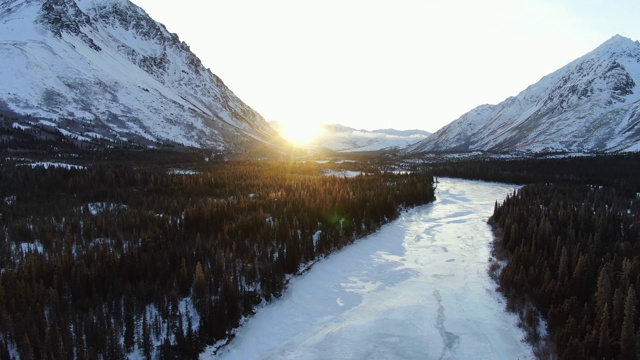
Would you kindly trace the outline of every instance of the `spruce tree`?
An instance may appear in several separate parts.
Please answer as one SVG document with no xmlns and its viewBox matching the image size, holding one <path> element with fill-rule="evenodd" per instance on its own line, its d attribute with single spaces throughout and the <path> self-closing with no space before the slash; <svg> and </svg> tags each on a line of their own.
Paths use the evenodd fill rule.
<svg viewBox="0 0 640 360">
<path fill-rule="evenodd" d="M 624 318 L 621 331 L 620 342 L 620 357 L 624 359 L 635 359 L 636 353 L 635 331 L 634 328 L 636 297 L 635 290 L 633 285 L 630 285 L 625 301 L 624 314 Z"/>
</svg>

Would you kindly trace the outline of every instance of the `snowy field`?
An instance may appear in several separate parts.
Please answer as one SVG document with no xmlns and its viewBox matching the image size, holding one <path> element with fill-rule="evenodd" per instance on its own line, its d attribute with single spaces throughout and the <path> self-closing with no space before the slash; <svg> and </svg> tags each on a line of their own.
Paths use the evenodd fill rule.
<svg viewBox="0 0 640 360">
<path fill-rule="evenodd" d="M 436 192 L 437 202 L 405 212 L 397 221 L 385 226 L 378 232 L 316 264 L 310 271 L 292 280 L 282 298 L 262 308 L 239 329 L 233 341 L 214 356 L 210 348 L 201 355 L 201 359 L 499 359 L 534 359 L 531 348 L 521 340 L 525 334 L 516 326 L 516 316 L 504 312 L 505 305 L 487 274 L 492 234 L 486 220 L 491 215 L 495 200 L 502 201 L 514 188 L 509 185 L 449 179 L 441 179 Z"/>
</svg>

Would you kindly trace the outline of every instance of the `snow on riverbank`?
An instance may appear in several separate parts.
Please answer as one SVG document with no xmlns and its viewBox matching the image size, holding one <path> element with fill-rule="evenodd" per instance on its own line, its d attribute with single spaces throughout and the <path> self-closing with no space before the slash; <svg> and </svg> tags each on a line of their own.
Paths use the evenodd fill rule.
<svg viewBox="0 0 640 360">
<path fill-rule="evenodd" d="M 516 326 L 517 317 L 504 311 L 505 306 L 487 272 L 492 232 L 486 221 L 491 214 L 495 200 L 501 201 L 515 188 L 509 185 L 440 178 L 435 203 L 417 208 L 403 214 L 399 220 L 385 226 L 378 232 L 328 257 L 303 275 L 293 278 L 282 298 L 262 308 L 239 329 L 235 338 L 215 356 L 210 348 L 201 355 L 201 359 L 494 359 L 534 359 L 530 346 L 521 341 L 525 334 Z"/>
</svg>

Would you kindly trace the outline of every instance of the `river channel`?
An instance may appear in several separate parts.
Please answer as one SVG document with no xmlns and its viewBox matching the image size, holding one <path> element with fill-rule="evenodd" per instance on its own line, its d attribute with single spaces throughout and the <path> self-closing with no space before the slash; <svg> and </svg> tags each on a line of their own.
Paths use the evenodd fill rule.
<svg viewBox="0 0 640 360">
<path fill-rule="evenodd" d="M 525 335 L 517 326 L 517 316 L 505 312 L 504 299 L 495 291 L 496 285 L 487 274 L 493 236 L 487 222 L 496 200 L 500 202 L 516 188 L 512 185 L 453 179 L 440 179 L 436 192 L 437 200 L 433 203 L 412 209 L 402 214 L 400 218 L 371 235 L 315 264 L 311 270 L 291 280 L 283 297 L 261 308 L 239 328 L 234 339 L 214 356 L 210 348 L 201 355 L 202 359 L 438 359 L 534 359 L 531 348 L 521 340 Z"/>
</svg>

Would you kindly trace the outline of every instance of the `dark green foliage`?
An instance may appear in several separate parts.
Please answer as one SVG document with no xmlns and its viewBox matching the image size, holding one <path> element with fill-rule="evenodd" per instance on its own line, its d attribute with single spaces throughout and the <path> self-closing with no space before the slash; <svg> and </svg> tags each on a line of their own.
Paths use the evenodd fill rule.
<svg viewBox="0 0 640 360">
<path fill-rule="evenodd" d="M 496 247 L 503 250 L 508 261 L 500 276 L 500 290 L 506 295 L 511 308 L 518 309 L 532 302 L 547 321 L 549 334 L 562 358 L 614 358 L 637 359 L 638 332 L 640 322 L 636 314 L 638 283 L 640 279 L 640 200 L 624 195 L 614 187 L 578 185 L 539 184 L 526 186 L 507 198 L 503 204 L 497 207 L 492 218 L 496 226 L 505 230 Z"/>
<path fill-rule="evenodd" d="M 288 274 L 296 274 L 301 266 L 348 244 L 398 216 L 400 208 L 427 203 L 434 199 L 432 179 L 428 173 L 403 174 L 383 173 L 368 167 L 369 174 L 352 178 L 326 177 L 316 163 L 233 162 L 196 175 L 172 175 L 162 171 L 142 170 L 124 166 L 98 166 L 83 170 L 7 167 L 0 170 L 0 356 L 12 345 L 25 358 L 121 358 L 134 349 L 148 357 L 167 358 L 195 358 L 205 345 L 227 337 L 243 316 L 251 314 L 255 305 L 281 295 Z M 192 302 L 193 307 L 184 306 L 185 298 Z"/>
</svg>

